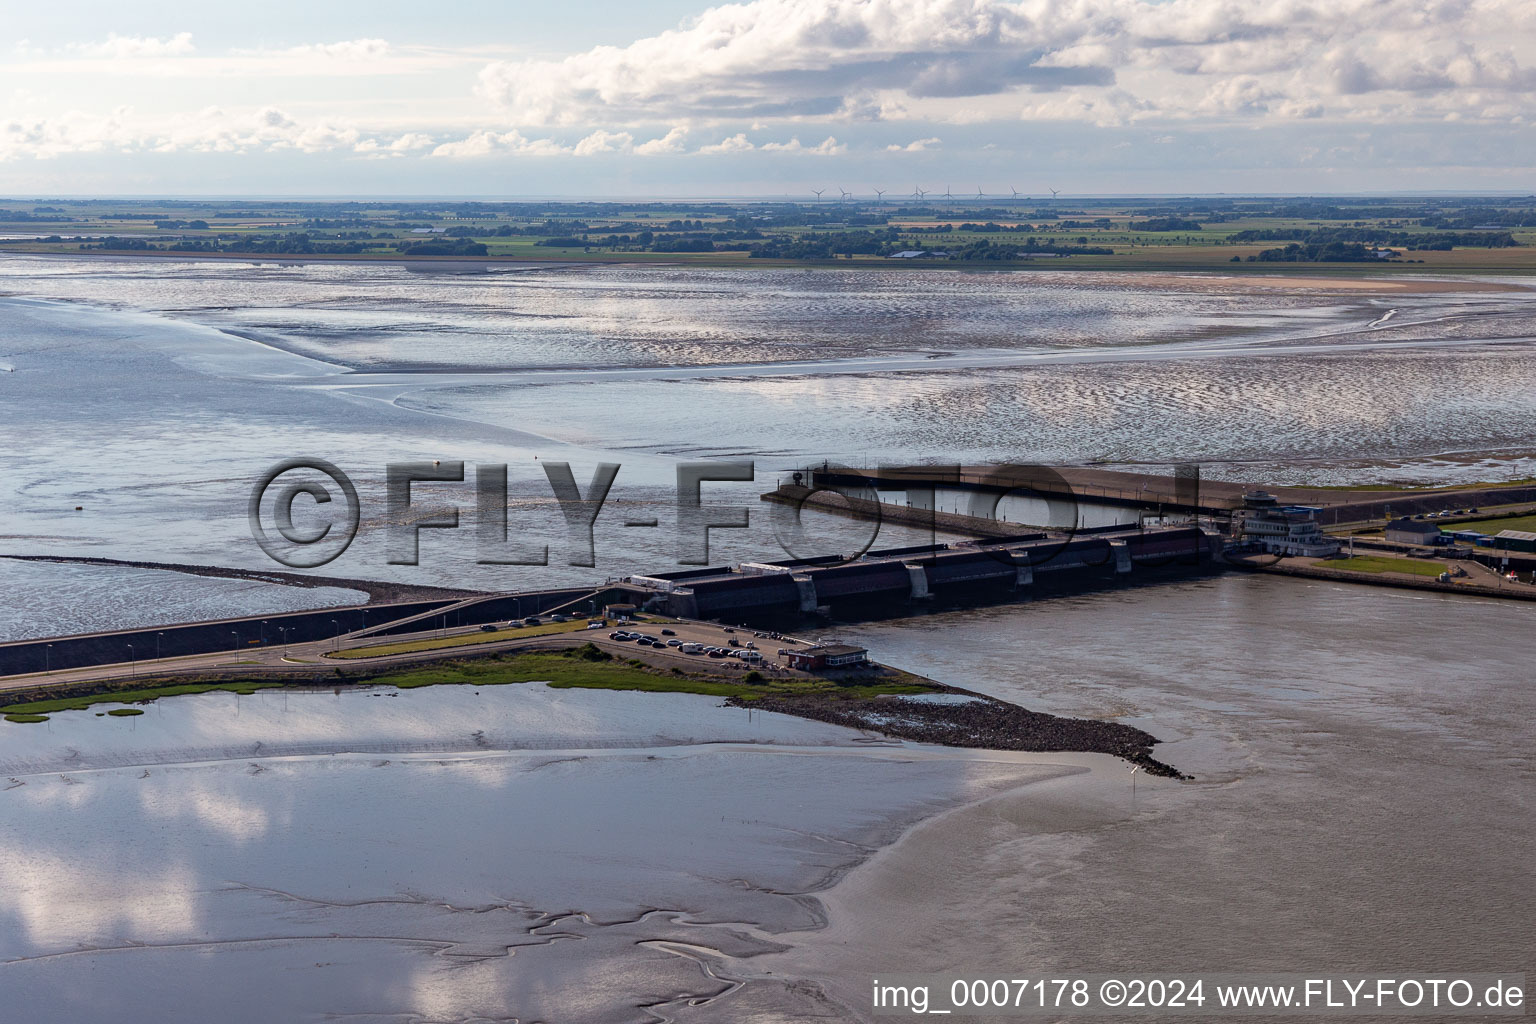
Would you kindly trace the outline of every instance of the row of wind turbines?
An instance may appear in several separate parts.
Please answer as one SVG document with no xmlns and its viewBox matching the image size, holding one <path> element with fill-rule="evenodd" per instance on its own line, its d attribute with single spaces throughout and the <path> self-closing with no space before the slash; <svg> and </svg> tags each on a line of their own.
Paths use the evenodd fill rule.
<svg viewBox="0 0 1536 1024">
<path fill-rule="evenodd" d="M 909 198 L 920 203 L 931 194 L 937 196 L 936 190 L 926 190 L 916 185 Z M 957 198 L 981 200 L 988 198 L 1003 198 L 1002 194 L 993 195 L 987 194 L 978 186 L 975 196 L 961 196 Z M 1016 189 L 1010 188 L 1012 202 L 1029 201 L 1031 197 L 1021 193 Z M 839 202 L 845 202 L 856 195 L 839 187 Z M 883 198 L 890 190 L 877 188 L 872 190 L 876 197 L 877 203 L 883 203 Z M 956 198 L 947 185 L 942 197 L 947 202 L 952 204 Z M 810 190 L 816 197 L 816 201 L 820 203 L 827 188 Z M 1060 190 L 1048 187 L 1053 202 L 1059 196 Z"/>
</svg>

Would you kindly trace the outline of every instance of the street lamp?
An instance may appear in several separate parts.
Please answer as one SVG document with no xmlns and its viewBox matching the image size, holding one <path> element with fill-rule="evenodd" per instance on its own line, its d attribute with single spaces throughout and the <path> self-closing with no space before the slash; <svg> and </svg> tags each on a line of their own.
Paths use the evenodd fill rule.
<svg viewBox="0 0 1536 1024">
<path fill-rule="evenodd" d="M 163 635 L 162 631 L 155 634 L 156 640 L 156 659 L 159 660 L 161 653 L 161 639 Z"/>
<path fill-rule="evenodd" d="M 130 655 L 131 662 L 130 677 L 133 678 L 136 674 L 136 659 L 134 651 L 134 645 L 130 643 L 126 645 Z"/>
<path fill-rule="evenodd" d="M 265 646 L 264 628 L 267 623 L 266 620 L 261 620 L 259 626 L 259 643 L 261 646 Z"/>
<path fill-rule="evenodd" d="M 332 618 L 331 623 L 336 630 L 333 640 L 333 650 L 339 650 L 339 645 L 340 627 L 338 621 Z"/>
<path fill-rule="evenodd" d="M 45 651 L 45 674 L 51 674 L 51 652 L 53 645 L 47 643 Z"/>
</svg>

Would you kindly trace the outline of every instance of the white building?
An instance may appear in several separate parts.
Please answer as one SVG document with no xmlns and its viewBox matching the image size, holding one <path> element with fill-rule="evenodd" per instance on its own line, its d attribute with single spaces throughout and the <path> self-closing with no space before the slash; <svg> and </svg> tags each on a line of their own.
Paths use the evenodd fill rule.
<svg viewBox="0 0 1536 1024">
<path fill-rule="evenodd" d="M 1316 517 L 1318 509 L 1304 506 L 1279 506 L 1272 495 L 1259 492 L 1245 496 L 1245 508 L 1241 511 L 1236 532 L 1243 541 L 1257 544 L 1266 552 L 1290 556 L 1325 557 L 1338 553 L 1342 544 L 1339 540 L 1323 533 Z"/>
</svg>

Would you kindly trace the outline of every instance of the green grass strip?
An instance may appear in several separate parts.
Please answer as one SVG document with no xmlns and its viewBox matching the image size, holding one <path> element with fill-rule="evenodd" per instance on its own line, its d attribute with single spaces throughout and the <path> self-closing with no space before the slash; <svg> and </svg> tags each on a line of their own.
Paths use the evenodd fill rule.
<svg viewBox="0 0 1536 1024">
<path fill-rule="evenodd" d="M 1449 525 L 1444 528 L 1451 531 L 1462 530 L 1473 530 L 1490 535 L 1494 535 L 1505 530 L 1536 532 L 1536 515 L 1512 516 L 1471 520 Z"/>
<path fill-rule="evenodd" d="M 370 681 L 403 689 L 435 685 L 495 685 L 542 681 L 554 688 L 606 689 L 664 693 L 684 693 L 751 699 L 767 695 L 822 695 L 834 698 L 931 692 L 933 687 L 900 672 L 864 684 L 846 685 L 820 678 L 762 678 L 761 682 L 660 670 L 638 661 L 619 661 L 590 645 L 567 652 L 527 652 L 467 662 L 436 664 L 384 673 Z"/>
<path fill-rule="evenodd" d="M 499 629 L 494 632 L 479 632 L 466 635 L 347 649 L 326 653 L 324 657 L 345 660 L 362 659 L 478 645 L 516 639 L 580 631 L 586 630 L 585 620 L 575 622 L 542 624 L 538 626 Z"/>
<path fill-rule="evenodd" d="M 1361 572 L 1376 573 L 1391 572 L 1434 577 L 1448 570 L 1444 563 L 1404 558 L 1392 558 L 1368 556 L 1355 556 L 1341 561 L 1321 563 L 1327 567 Z"/>
<path fill-rule="evenodd" d="M 36 701 L 0 707 L 0 712 L 9 717 L 13 714 L 45 714 L 69 710 L 83 710 L 100 703 L 133 703 L 153 700 L 160 697 L 221 691 L 249 695 L 260 689 L 281 686 L 280 682 L 238 682 L 173 684 L 134 690 L 105 692 L 86 696 Z"/>
</svg>

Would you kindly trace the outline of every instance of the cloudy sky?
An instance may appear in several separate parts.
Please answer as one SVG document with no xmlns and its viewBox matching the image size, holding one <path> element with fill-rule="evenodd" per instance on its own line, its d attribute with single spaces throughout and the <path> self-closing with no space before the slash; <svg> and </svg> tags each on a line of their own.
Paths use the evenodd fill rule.
<svg viewBox="0 0 1536 1024">
<path fill-rule="evenodd" d="M 252 4 L 6 0 L 0 42 L 0 194 L 804 195 L 810 188 L 987 193 L 1298 192 L 1484 189 L 1536 191 L 1536 2 L 1525 0 L 760 0 L 709 7 L 694 0 L 438 0 L 270 0 Z"/>
</svg>

